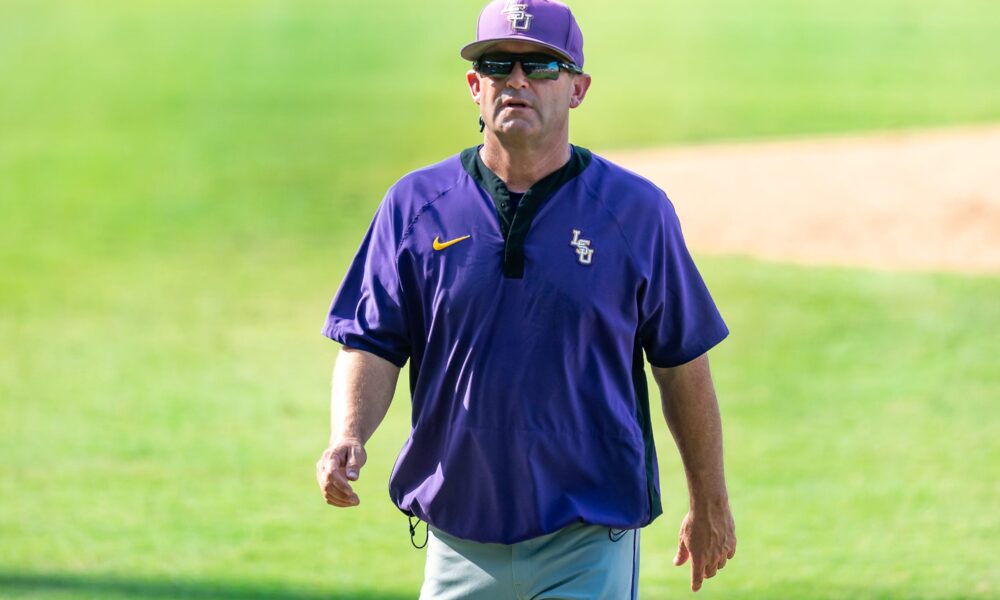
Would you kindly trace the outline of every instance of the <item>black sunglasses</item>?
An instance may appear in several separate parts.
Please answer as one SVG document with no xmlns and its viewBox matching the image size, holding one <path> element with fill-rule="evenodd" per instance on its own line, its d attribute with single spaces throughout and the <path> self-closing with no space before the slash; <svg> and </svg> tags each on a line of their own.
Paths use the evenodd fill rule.
<svg viewBox="0 0 1000 600">
<path fill-rule="evenodd" d="M 572 73 L 583 74 L 582 70 L 574 64 L 564 62 L 557 57 L 545 53 L 518 54 L 505 53 L 501 54 L 488 54 L 473 62 L 473 68 L 482 75 L 494 78 L 500 78 L 509 76 L 513 70 L 515 62 L 520 63 L 525 75 L 530 79 L 549 79 L 554 80 L 559 78 L 560 70 L 565 70 Z"/>
</svg>

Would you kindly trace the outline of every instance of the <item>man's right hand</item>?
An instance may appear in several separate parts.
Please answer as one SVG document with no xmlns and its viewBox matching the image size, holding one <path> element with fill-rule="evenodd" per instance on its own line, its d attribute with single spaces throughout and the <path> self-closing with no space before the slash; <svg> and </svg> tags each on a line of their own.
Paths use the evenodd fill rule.
<svg viewBox="0 0 1000 600">
<path fill-rule="evenodd" d="M 354 438 L 341 438 L 325 450 L 317 463 L 317 480 L 327 503 L 339 507 L 357 506 L 360 502 L 349 482 L 358 480 L 361 467 L 366 463 L 367 458 L 361 440 Z"/>
</svg>

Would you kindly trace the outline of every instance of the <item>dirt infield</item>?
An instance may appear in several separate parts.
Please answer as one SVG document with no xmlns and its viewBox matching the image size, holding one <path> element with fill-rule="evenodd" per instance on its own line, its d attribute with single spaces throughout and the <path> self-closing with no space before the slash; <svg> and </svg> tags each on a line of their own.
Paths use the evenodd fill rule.
<svg viewBox="0 0 1000 600">
<path fill-rule="evenodd" d="M 750 255 L 761 258 L 811 264 L 833 264 L 887 269 L 940 270 L 1000 274 L 1000 125 L 956 130 L 893 133 L 832 138 L 702 146 L 672 149 L 609 153 L 607 157 L 651 179 L 667 192 L 677 208 L 688 244 L 696 252 Z"/>
</svg>

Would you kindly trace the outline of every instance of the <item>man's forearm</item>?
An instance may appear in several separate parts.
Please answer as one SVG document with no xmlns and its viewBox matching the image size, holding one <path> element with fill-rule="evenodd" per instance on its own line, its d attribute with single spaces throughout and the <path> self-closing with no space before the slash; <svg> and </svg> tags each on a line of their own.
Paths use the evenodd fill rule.
<svg viewBox="0 0 1000 600">
<path fill-rule="evenodd" d="M 352 438 L 360 440 L 362 444 L 367 442 L 386 415 L 394 393 L 400 370 L 395 364 L 373 354 L 343 346 L 336 360 L 333 374 L 331 390 L 331 443 L 339 439 Z"/>
<path fill-rule="evenodd" d="M 691 508 L 728 500 L 724 473 L 721 417 L 709 369 L 707 354 L 683 365 L 671 368 L 651 368 L 660 391 L 665 419 L 678 447 L 684 466 L 688 482 Z"/>
</svg>

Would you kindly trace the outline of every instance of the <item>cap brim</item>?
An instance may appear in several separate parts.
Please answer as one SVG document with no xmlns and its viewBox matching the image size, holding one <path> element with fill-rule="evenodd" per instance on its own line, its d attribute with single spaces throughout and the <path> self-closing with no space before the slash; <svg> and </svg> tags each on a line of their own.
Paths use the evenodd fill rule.
<svg viewBox="0 0 1000 600">
<path fill-rule="evenodd" d="M 476 41 L 465 46 L 461 49 L 460 54 L 463 59 L 471 61 L 475 61 L 488 51 L 492 47 L 499 43 L 508 41 L 532 43 L 545 48 L 569 63 L 575 63 L 574 59 L 562 50 L 552 45 L 530 37 L 524 36 L 514 36 L 510 37 L 502 37 Z"/>
</svg>

